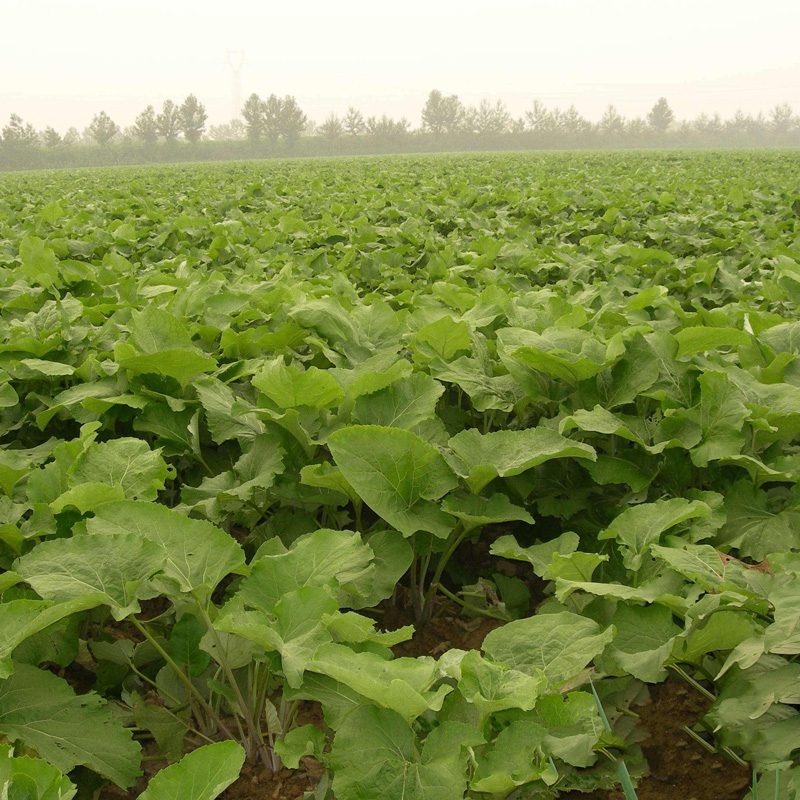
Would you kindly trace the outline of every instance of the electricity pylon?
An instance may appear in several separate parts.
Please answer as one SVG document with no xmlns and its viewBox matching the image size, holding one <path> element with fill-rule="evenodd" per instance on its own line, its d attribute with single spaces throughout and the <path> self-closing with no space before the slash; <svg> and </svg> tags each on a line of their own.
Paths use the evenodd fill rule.
<svg viewBox="0 0 800 800">
<path fill-rule="evenodd" d="M 241 50 L 232 50 L 228 49 L 226 52 L 226 61 L 231 70 L 231 99 L 232 107 L 231 119 L 237 118 L 241 112 L 243 102 L 242 99 L 241 74 L 242 69 L 247 63 L 245 52 Z"/>
</svg>

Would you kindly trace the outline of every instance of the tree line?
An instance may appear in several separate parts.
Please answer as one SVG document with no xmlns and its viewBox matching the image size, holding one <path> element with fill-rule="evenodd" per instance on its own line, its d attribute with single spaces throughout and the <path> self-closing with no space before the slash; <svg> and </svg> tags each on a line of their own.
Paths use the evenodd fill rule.
<svg viewBox="0 0 800 800">
<path fill-rule="evenodd" d="M 767 114 L 750 115 L 740 111 L 726 120 L 717 115 L 702 114 L 692 120 L 677 120 L 666 98 L 661 97 L 644 117 L 626 118 L 611 104 L 598 121 L 589 121 L 573 105 L 566 109 L 549 108 L 537 99 L 523 115 L 514 117 L 502 101 L 482 100 L 476 107 L 463 104 L 457 95 L 431 91 L 422 109 L 419 126 L 415 129 L 407 118 L 394 119 L 386 115 L 365 117 L 353 106 L 342 116 L 332 113 L 320 124 L 310 121 L 293 96 L 250 94 L 243 106 L 240 116 L 227 123 L 209 126 L 205 106 L 191 93 L 180 105 L 167 99 L 159 110 L 150 104 L 123 130 L 105 111 L 100 111 L 82 132 L 72 127 L 62 135 L 50 126 L 39 132 L 14 113 L 0 132 L 0 155 L 10 166 L 25 165 L 25 156 L 36 150 L 62 151 L 85 146 L 154 148 L 157 144 L 247 142 L 250 148 L 233 152 L 232 157 L 263 154 L 272 155 L 295 149 L 302 138 L 306 143 L 303 154 L 374 152 L 376 148 L 404 150 L 469 148 L 538 147 L 800 145 L 800 119 L 787 103 L 777 105 Z M 207 148 L 209 157 L 226 157 Z M 70 161 L 63 158 L 54 165 Z"/>
</svg>

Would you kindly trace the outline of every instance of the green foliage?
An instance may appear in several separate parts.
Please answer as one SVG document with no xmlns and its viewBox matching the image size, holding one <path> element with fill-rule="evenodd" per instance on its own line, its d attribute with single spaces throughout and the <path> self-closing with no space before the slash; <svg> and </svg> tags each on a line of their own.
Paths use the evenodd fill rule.
<svg viewBox="0 0 800 800">
<path fill-rule="evenodd" d="M 242 165 L 197 169 L 18 177 L 0 184 L 0 733 L 15 746 L 0 757 L 0 782 L 21 796 L 70 799 L 76 766 L 128 788 L 140 776 L 140 738 L 172 764 L 154 775 L 143 797 L 213 798 L 235 780 L 245 759 L 272 771 L 321 760 L 339 800 L 445 797 L 549 797 L 622 785 L 628 796 L 645 769 L 627 707 L 647 684 L 682 678 L 709 697 L 708 711 L 697 721 L 718 750 L 750 763 L 761 775 L 757 791 L 797 791 L 800 534 L 800 382 L 797 164 L 788 155 L 628 155 L 462 157 L 331 164 Z M 418 657 L 397 654 L 419 626 L 458 615 L 496 620 L 480 649 L 435 648 Z M 253 135 L 293 137 L 301 121 L 288 101 L 256 101 Z M 297 709 L 303 700 L 319 703 L 327 725 L 301 724 Z M 67 681 L 85 675 L 80 694 Z"/>
</svg>

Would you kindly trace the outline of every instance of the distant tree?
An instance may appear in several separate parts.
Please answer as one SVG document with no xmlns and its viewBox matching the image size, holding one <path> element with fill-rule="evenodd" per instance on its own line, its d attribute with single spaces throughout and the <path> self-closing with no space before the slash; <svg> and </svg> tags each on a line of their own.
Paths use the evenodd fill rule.
<svg viewBox="0 0 800 800">
<path fill-rule="evenodd" d="M 777 134 L 785 134 L 792 130 L 797 121 L 791 107 L 788 103 L 783 103 L 775 106 L 770 113 L 771 127 Z"/>
<path fill-rule="evenodd" d="M 674 122 L 675 118 L 666 98 L 661 97 L 656 103 L 648 114 L 647 120 L 651 128 L 657 133 L 662 134 L 666 132 Z"/>
<path fill-rule="evenodd" d="M 763 113 L 764 112 L 760 112 L 756 117 L 749 115 L 746 127 L 746 131 L 752 136 L 761 136 L 769 131 L 771 127 Z"/>
<path fill-rule="evenodd" d="M 504 103 L 499 99 L 493 106 L 488 99 L 482 99 L 478 107 L 477 128 L 478 133 L 482 135 L 489 135 L 507 133 L 510 127 L 511 117 Z"/>
<path fill-rule="evenodd" d="M 526 121 L 524 117 L 519 117 L 511 120 L 509 131 L 514 134 L 524 133 L 526 129 Z"/>
<path fill-rule="evenodd" d="M 242 108 L 242 115 L 246 129 L 248 138 L 253 141 L 258 141 L 266 134 L 265 105 L 257 93 L 252 93 Z"/>
<path fill-rule="evenodd" d="M 696 130 L 704 133 L 708 131 L 710 123 L 710 119 L 707 113 L 703 112 L 691 123 L 692 127 Z"/>
<path fill-rule="evenodd" d="M 293 96 L 286 95 L 280 102 L 280 109 L 278 121 L 278 130 L 281 136 L 289 143 L 294 142 L 302 133 L 307 122 L 306 116 L 300 108 Z"/>
<path fill-rule="evenodd" d="M 478 120 L 479 114 L 476 108 L 471 106 L 464 109 L 464 113 L 461 120 L 460 129 L 463 133 L 474 134 L 478 132 Z"/>
<path fill-rule="evenodd" d="M 172 142 L 176 140 L 180 131 L 179 109 L 172 100 L 165 100 L 162 106 L 162 110 L 156 117 L 158 135 L 162 137 L 168 142 Z"/>
<path fill-rule="evenodd" d="M 720 115 L 717 111 L 709 120 L 708 129 L 710 133 L 717 134 L 722 133 L 724 129 L 724 123 Z"/>
<path fill-rule="evenodd" d="M 600 131 L 605 135 L 611 137 L 618 137 L 622 135 L 624 131 L 625 122 L 624 118 L 620 115 L 615 106 L 613 104 L 608 106 L 601 119 L 599 125 Z"/>
<path fill-rule="evenodd" d="M 80 144 L 81 140 L 81 135 L 77 128 L 71 126 L 66 132 L 63 137 L 63 144 L 66 146 L 74 146 Z"/>
<path fill-rule="evenodd" d="M 587 134 L 591 130 L 592 126 L 590 122 L 580 115 L 573 103 L 561 116 L 561 126 L 564 133 L 569 136 L 576 137 Z"/>
<path fill-rule="evenodd" d="M 742 109 L 737 109 L 736 114 L 725 122 L 725 128 L 727 132 L 735 136 L 742 136 L 748 132 L 752 124 L 750 116 L 744 113 Z"/>
<path fill-rule="evenodd" d="M 636 117 L 636 118 L 626 121 L 624 127 L 625 134 L 633 138 L 642 136 L 648 130 L 648 123 L 640 117 Z"/>
<path fill-rule="evenodd" d="M 264 128 L 266 134 L 270 140 L 275 141 L 281 133 L 281 118 L 283 103 L 275 94 L 271 94 L 263 104 Z"/>
<path fill-rule="evenodd" d="M 405 118 L 396 121 L 384 114 L 379 118 L 371 115 L 366 121 L 366 130 L 368 134 L 385 139 L 392 140 L 401 139 L 409 133 L 410 129 L 410 122 Z"/>
<path fill-rule="evenodd" d="M 147 144 L 151 144 L 155 143 L 158 137 L 158 124 L 156 115 L 153 105 L 148 105 L 145 110 L 138 115 L 132 127 L 132 132 L 133 136 Z"/>
<path fill-rule="evenodd" d="M 543 133 L 552 131 L 553 127 L 552 122 L 552 116 L 543 103 L 539 99 L 534 99 L 533 104 L 533 108 L 529 111 L 525 112 L 525 116 L 527 123 L 529 129 L 536 133 Z"/>
<path fill-rule="evenodd" d="M 421 118 L 423 131 L 435 134 L 448 133 L 457 131 L 464 113 L 464 109 L 457 95 L 443 96 L 439 90 L 431 91 L 423 108 Z"/>
<path fill-rule="evenodd" d="M 104 110 L 93 117 L 92 123 L 88 127 L 87 131 L 92 140 L 102 146 L 107 145 L 120 131 L 119 127 L 108 115 Z"/>
<path fill-rule="evenodd" d="M 365 131 L 365 124 L 361 112 L 351 106 L 344 117 L 342 123 L 343 129 L 346 134 L 353 137 L 357 136 Z"/>
<path fill-rule="evenodd" d="M 47 126 L 43 132 L 41 138 L 42 144 L 46 147 L 51 149 L 60 146 L 63 142 L 61 135 L 56 130 L 50 126 Z"/>
<path fill-rule="evenodd" d="M 411 122 L 405 117 L 401 117 L 400 119 L 394 122 L 391 128 L 391 136 L 396 139 L 401 139 L 407 136 L 411 133 Z"/>
<path fill-rule="evenodd" d="M 9 122 L 2 130 L 2 140 L 4 145 L 10 148 L 27 148 L 36 146 L 39 141 L 37 133 L 32 125 L 24 122 L 20 116 L 16 114 L 11 114 Z"/>
<path fill-rule="evenodd" d="M 243 140 L 248 137 L 245 125 L 239 118 L 234 118 L 229 122 L 230 134 L 232 140 Z"/>
<path fill-rule="evenodd" d="M 302 131 L 302 136 L 312 137 L 316 135 L 319 127 L 315 121 L 310 119 L 307 119 Z"/>
<path fill-rule="evenodd" d="M 317 128 L 317 133 L 318 133 L 328 139 L 333 140 L 337 139 L 343 134 L 344 130 L 342 123 L 338 116 L 332 112 L 326 119 L 324 123 Z"/>
<path fill-rule="evenodd" d="M 214 126 L 210 126 L 208 134 L 209 138 L 214 141 L 240 141 L 248 138 L 246 125 L 239 118 L 234 118 L 228 123 L 224 123 Z"/>
<path fill-rule="evenodd" d="M 179 128 L 183 133 L 186 140 L 190 142 L 197 142 L 201 139 L 205 129 L 207 118 L 206 110 L 204 106 L 194 94 L 189 94 L 180 107 L 179 112 Z"/>
</svg>

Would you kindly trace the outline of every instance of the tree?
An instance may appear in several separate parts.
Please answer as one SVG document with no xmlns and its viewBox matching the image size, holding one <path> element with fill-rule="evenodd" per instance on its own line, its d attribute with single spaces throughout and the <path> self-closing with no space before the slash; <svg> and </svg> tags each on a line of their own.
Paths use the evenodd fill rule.
<svg viewBox="0 0 800 800">
<path fill-rule="evenodd" d="M 353 137 L 357 136 L 365 131 L 365 125 L 363 117 L 360 111 L 351 106 L 348 110 L 342 122 L 343 129 L 346 134 Z"/>
<path fill-rule="evenodd" d="M 615 106 L 613 104 L 608 106 L 601 119 L 599 125 L 600 131 L 607 136 L 612 137 L 618 137 L 622 135 L 624 131 L 625 122 L 624 118 L 620 115 Z"/>
<path fill-rule="evenodd" d="M 493 106 L 488 100 L 483 99 L 478 107 L 477 126 L 478 133 L 482 135 L 493 135 L 505 133 L 510 129 L 511 117 L 504 103 L 499 99 Z"/>
<path fill-rule="evenodd" d="M 725 129 L 734 135 L 742 135 L 748 132 L 751 125 L 751 117 L 745 114 L 742 109 L 737 109 L 737 110 L 733 117 L 725 122 Z"/>
<path fill-rule="evenodd" d="M 90 137 L 99 145 L 104 146 L 108 144 L 120 131 L 119 127 L 108 115 L 105 111 L 100 111 L 93 119 L 87 130 Z"/>
<path fill-rule="evenodd" d="M 784 134 L 789 132 L 794 127 L 796 122 L 792 108 L 788 103 L 783 103 L 775 106 L 770 112 L 771 126 L 774 131 L 779 134 Z"/>
<path fill-rule="evenodd" d="M 281 131 L 281 124 L 282 102 L 275 94 L 271 94 L 263 104 L 264 126 L 265 132 L 271 141 L 276 141 Z"/>
<path fill-rule="evenodd" d="M 640 117 L 635 118 L 627 121 L 624 128 L 625 134 L 633 138 L 640 137 L 645 133 L 648 127 L 648 123 Z"/>
<path fill-rule="evenodd" d="M 708 122 L 707 129 L 709 133 L 716 134 L 720 134 L 724 129 L 724 124 L 722 119 L 719 113 L 715 113 Z"/>
<path fill-rule="evenodd" d="M 149 105 L 137 116 L 132 129 L 133 136 L 147 144 L 151 144 L 155 143 L 158 137 L 158 124 L 156 114 L 153 106 Z"/>
<path fill-rule="evenodd" d="M 50 148 L 55 148 L 61 145 L 63 140 L 60 134 L 55 129 L 50 126 L 47 126 L 42 134 L 42 142 L 45 147 Z"/>
<path fill-rule="evenodd" d="M 546 133 L 552 131 L 553 127 L 553 119 L 552 115 L 540 100 L 534 98 L 532 110 L 526 112 L 525 115 L 529 129 L 536 133 Z"/>
<path fill-rule="evenodd" d="M 317 128 L 317 132 L 326 138 L 332 140 L 339 138 L 342 134 L 344 129 L 341 121 L 335 113 L 331 113 L 326 119 L 324 123 Z"/>
<path fill-rule="evenodd" d="M 710 120 L 707 113 L 703 112 L 693 121 L 692 126 L 694 129 L 700 132 L 706 132 L 709 130 Z"/>
<path fill-rule="evenodd" d="M 2 140 L 4 145 L 10 148 L 26 148 L 38 145 L 38 136 L 35 129 L 29 123 L 25 123 L 19 115 L 15 114 L 11 114 L 9 122 L 2 130 Z"/>
<path fill-rule="evenodd" d="M 280 110 L 278 120 L 278 130 L 280 134 L 289 143 L 294 142 L 301 134 L 306 126 L 307 120 L 306 116 L 302 111 L 293 96 L 286 95 L 280 102 Z"/>
<path fill-rule="evenodd" d="M 248 138 L 253 141 L 258 141 L 263 137 L 266 131 L 265 105 L 257 93 L 252 93 L 242 108 L 242 116 L 244 119 Z"/>
<path fill-rule="evenodd" d="M 194 143 L 200 140 L 205 130 L 205 126 L 207 119 L 207 114 L 204 106 L 197 98 L 194 94 L 189 94 L 180 107 L 179 112 L 179 127 L 187 141 Z"/>
<path fill-rule="evenodd" d="M 656 103 L 648 114 L 647 119 L 650 126 L 656 133 L 662 134 L 666 132 L 674 122 L 674 114 L 665 97 L 661 97 Z"/>
<path fill-rule="evenodd" d="M 464 109 L 457 95 L 443 96 L 439 90 L 431 90 L 422 112 L 422 130 L 435 134 L 447 133 L 457 131 L 464 113 Z"/>
<path fill-rule="evenodd" d="M 460 125 L 460 130 L 465 133 L 472 134 L 477 133 L 478 125 L 478 110 L 474 107 L 467 107 L 464 110 Z"/>
<path fill-rule="evenodd" d="M 74 127 L 70 127 L 66 132 L 63 138 L 63 144 L 66 146 L 75 146 L 80 144 L 81 140 L 81 136 L 79 131 Z"/>
<path fill-rule="evenodd" d="M 246 125 L 240 119 L 234 118 L 230 122 L 214 126 L 210 126 L 208 135 L 211 140 L 216 141 L 240 141 L 248 138 Z"/>
<path fill-rule="evenodd" d="M 592 125 L 589 121 L 582 117 L 576 108 L 573 103 L 561 116 L 561 126 L 563 131 L 567 136 L 576 137 L 587 134 L 591 129 Z"/>
<path fill-rule="evenodd" d="M 162 106 L 162 110 L 156 118 L 158 135 L 163 137 L 168 142 L 172 142 L 177 139 L 179 132 L 179 109 L 172 100 L 165 100 Z"/>
</svg>

